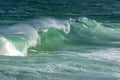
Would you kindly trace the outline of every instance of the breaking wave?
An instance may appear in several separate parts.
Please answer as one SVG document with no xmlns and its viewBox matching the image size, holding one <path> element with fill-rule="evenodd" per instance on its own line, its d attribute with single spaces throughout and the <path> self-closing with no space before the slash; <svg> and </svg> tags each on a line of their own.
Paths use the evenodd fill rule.
<svg viewBox="0 0 120 80">
<path fill-rule="evenodd" d="M 0 39 L 0 55 L 15 56 L 26 56 L 28 52 L 29 53 L 35 53 L 41 51 L 79 51 L 85 48 L 89 48 L 84 45 L 91 46 L 99 46 L 112 45 L 117 47 L 120 46 L 115 44 L 119 44 L 120 38 L 120 29 L 116 29 L 112 27 L 107 27 L 102 24 L 103 23 L 98 23 L 97 21 L 89 19 L 85 17 L 81 18 L 73 19 L 65 20 L 61 20 L 50 18 L 46 18 L 38 20 L 33 20 L 35 21 L 28 22 L 25 24 L 19 24 L 12 26 L 6 26 L 1 28 L 0 33 L 1 34 Z"/>
</svg>

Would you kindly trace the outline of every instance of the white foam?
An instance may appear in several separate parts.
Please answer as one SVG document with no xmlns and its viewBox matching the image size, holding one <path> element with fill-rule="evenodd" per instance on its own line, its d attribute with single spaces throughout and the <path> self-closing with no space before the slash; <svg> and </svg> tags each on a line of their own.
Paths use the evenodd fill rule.
<svg viewBox="0 0 120 80">
<path fill-rule="evenodd" d="M 107 61 L 111 60 L 115 60 L 114 61 L 120 62 L 120 53 L 119 55 L 120 51 L 120 48 L 109 48 L 107 49 L 94 51 L 90 51 L 92 52 L 87 54 L 86 52 L 86 55 L 82 54 L 84 56 L 88 56 L 90 58 L 98 60 L 109 60 Z"/>
<path fill-rule="evenodd" d="M 4 37 L 0 37 L 0 55 L 13 56 L 24 56 L 24 54 L 17 50 L 13 44 L 5 38 Z"/>
<path fill-rule="evenodd" d="M 40 41 L 40 39 L 36 29 L 27 24 L 18 24 L 20 25 L 16 25 L 5 28 L 6 29 L 2 31 L 6 31 L 4 33 L 4 37 L 0 37 L 0 45 L 1 43 L 0 48 L 1 46 L 0 51 L 0 55 L 15 56 L 26 56 L 27 54 L 27 49 L 32 46 L 35 46 L 37 43 L 39 38 Z"/>
</svg>

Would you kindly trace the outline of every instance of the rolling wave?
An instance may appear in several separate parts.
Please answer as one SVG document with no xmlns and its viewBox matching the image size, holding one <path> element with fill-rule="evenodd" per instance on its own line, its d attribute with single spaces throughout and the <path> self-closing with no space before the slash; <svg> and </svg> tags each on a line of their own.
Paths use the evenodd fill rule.
<svg viewBox="0 0 120 80">
<path fill-rule="evenodd" d="M 89 19 L 85 17 L 81 18 L 65 20 L 61 20 L 49 18 L 45 18 L 40 20 L 32 21 L 26 24 L 18 24 L 13 26 L 9 26 L 4 28 L 1 28 L 0 45 L 0 55 L 15 56 L 26 56 L 28 52 L 29 54 L 34 53 L 40 51 L 79 51 L 83 49 L 88 49 L 94 46 L 97 47 L 103 46 L 106 47 L 105 45 L 107 44 L 108 46 L 111 45 L 118 47 L 119 46 L 120 36 L 120 29 L 116 29 L 113 27 L 104 27 L 102 23 L 98 23 L 97 21 Z M 117 44 L 119 45 L 116 45 Z"/>
</svg>

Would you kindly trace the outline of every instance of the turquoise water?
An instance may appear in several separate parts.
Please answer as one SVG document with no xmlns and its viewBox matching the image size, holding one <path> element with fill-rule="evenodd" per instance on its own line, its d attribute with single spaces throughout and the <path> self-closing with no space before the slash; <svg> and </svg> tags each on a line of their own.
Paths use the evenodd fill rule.
<svg viewBox="0 0 120 80">
<path fill-rule="evenodd" d="M 21 1 L 23 0 L 18 1 L 14 0 L 1 0 L 0 3 L 0 61 L 0 80 L 119 80 L 120 78 L 120 29 L 119 4 L 120 4 L 119 0 L 100 0 L 102 1 L 96 0 L 87 1 L 77 0 L 59 0 L 54 1 L 50 0 L 44 1 L 45 0 L 38 1 L 40 0 L 29 0 Z"/>
</svg>

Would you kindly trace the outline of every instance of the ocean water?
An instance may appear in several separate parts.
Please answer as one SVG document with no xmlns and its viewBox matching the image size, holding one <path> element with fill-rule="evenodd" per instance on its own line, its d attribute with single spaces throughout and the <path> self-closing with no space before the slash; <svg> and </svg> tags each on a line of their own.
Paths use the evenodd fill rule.
<svg viewBox="0 0 120 80">
<path fill-rule="evenodd" d="M 0 80 L 120 80 L 120 0 L 53 0 L 0 0 Z"/>
</svg>

